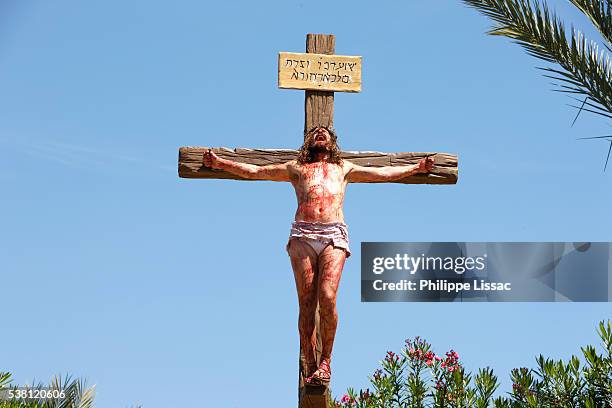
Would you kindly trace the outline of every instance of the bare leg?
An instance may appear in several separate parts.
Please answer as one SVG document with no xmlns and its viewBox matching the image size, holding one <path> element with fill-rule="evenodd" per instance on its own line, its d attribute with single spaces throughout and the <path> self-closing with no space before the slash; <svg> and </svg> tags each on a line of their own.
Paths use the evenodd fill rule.
<svg viewBox="0 0 612 408">
<path fill-rule="evenodd" d="M 317 262 L 317 256 L 314 250 L 307 244 L 293 237 L 290 242 L 288 252 L 290 257 L 298 295 L 299 311 L 298 327 L 300 336 L 300 346 L 303 354 L 306 360 L 306 370 L 305 377 L 310 376 L 316 367 L 315 352 L 316 347 L 315 316 L 317 296 L 317 286 L 316 276 L 318 275 Z"/>
<path fill-rule="evenodd" d="M 338 320 L 336 305 L 336 300 L 339 283 L 346 258 L 346 252 L 343 250 L 330 245 L 323 250 L 319 256 L 318 261 L 319 276 L 318 277 L 318 286 L 319 290 L 318 297 L 320 312 L 322 339 L 322 352 L 321 359 L 330 362 Z"/>
</svg>

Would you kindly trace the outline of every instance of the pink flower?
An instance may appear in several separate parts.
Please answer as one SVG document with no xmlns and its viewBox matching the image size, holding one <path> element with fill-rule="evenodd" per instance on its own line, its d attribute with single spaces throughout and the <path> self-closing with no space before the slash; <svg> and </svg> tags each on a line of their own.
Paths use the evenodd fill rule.
<svg viewBox="0 0 612 408">
<path fill-rule="evenodd" d="M 445 368 L 446 367 L 446 363 L 444 362 L 442 362 L 441 365 L 442 368 Z"/>
<path fill-rule="evenodd" d="M 427 366 L 431 366 L 433 362 L 430 358 L 429 360 L 426 360 L 426 364 Z"/>
<path fill-rule="evenodd" d="M 350 402 L 350 398 L 348 394 L 346 394 L 342 397 L 341 401 L 344 403 L 346 403 Z"/>
<path fill-rule="evenodd" d="M 435 356 L 435 360 L 437 361 L 441 361 L 441 357 L 439 356 Z"/>
</svg>

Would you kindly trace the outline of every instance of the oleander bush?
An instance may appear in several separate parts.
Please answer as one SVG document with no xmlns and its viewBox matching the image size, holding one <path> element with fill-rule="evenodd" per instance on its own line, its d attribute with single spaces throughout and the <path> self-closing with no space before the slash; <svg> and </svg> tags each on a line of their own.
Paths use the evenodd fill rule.
<svg viewBox="0 0 612 408">
<path fill-rule="evenodd" d="M 612 329 L 610 320 L 600 322 L 598 328 L 603 350 L 599 352 L 591 345 L 581 348 L 583 360 L 573 355 L 567 362 L 548 359 L 541 355 L 536 358 L 537 368 L 516 368 L 511 371 L 512 389 L 503 396 L 493 396 L 500 385 L 491 368 L 479 369 L 476 375 L 466 372 L 457 352 L 451 350 L 442 355 L 435 354 L 429 343 L 419 337 L 408 339 L 399 354 L 388 351 L 378 370 L 370 377 L 371 387 L 357 392 L 351 387 L 341 398 L 329 402 L 329 408 L 382 408 L 407 407 L 411 408 L 432 407 L 464 408 L 473 407 L 482 408 L 489 407 L 504 408 L 537 407 L 598 408 L 612 407 Z"/>
</svg>

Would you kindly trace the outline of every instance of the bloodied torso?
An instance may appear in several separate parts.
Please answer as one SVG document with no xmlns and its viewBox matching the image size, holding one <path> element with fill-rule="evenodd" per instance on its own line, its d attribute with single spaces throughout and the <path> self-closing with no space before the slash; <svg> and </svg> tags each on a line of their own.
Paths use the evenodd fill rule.
<svg viewBox="0 0 612 408">
<path fill-rule="evenodd" d="M 289 166 L 291 182 L 295 189 L 298 202 L 298 207 L 295 216 L 295 221 L 320 222 L 328 223 L 333 222 L 344 222 L 342 207 L 347 182 L 343 165 L 325 162 L 316 162 L 301 165 L 295 162 Z"/>
</svg>

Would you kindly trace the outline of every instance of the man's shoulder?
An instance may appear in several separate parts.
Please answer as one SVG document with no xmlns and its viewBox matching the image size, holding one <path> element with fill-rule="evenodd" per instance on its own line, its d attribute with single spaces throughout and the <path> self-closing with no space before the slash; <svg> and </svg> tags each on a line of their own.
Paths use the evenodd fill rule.
<svg viewBox="0 0 612 408">
<path fill-rule="evenodd" d="M 354 166 L 352 162 L 348 160 L 344 159 L 343 158 L 340 165 L 344 172 L 346 173 L 351 170 L 352 167 Z"/>
</svg>

